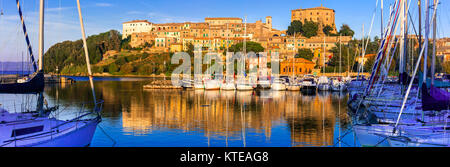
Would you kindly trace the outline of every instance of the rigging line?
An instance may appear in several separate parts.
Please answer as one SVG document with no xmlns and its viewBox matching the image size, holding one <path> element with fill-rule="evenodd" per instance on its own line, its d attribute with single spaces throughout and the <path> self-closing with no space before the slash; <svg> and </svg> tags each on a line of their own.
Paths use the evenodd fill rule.
<svg viewBox="0 0 450 167">
<path fill-rule="evenodd" d="M 393 129 L 393 133 L 395 134 L 395 132 L 399 123 L 400 119 L 404 109 L 406 101 L 408 97 L 414 80 L 412 79 L 409 85 L 401 108 L 395 125 Z M 426 47 L 423 47 L 421 52 L 417 60 L 416 68 L 412 76 L 413 79 L 414 78 L 420 65 L 420 60 L 422 57 L 424 53 Z M 431 21 L 436 17 L 436 13 L 437 7 L 434 7 L 434 12 Z M 428 40 L 425 40 L 424 44 L 426 44 L 423 46 L 428 46 Z M 426 19 L 429 20 L 425 23 L 429 25 L 431 24 L 430 20 Z M 424 35 L 427 37 L 429 35 L 428 32 Z M 437 0 L 437 3 L 439 3 L 439 0 Z M 425 67 L 424 69 L 426 69 Z"/>
</svg>

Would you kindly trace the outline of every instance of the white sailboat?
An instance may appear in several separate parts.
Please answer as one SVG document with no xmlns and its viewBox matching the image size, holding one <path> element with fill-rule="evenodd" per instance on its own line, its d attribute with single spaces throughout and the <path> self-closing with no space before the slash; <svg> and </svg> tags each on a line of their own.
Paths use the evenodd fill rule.
<svg viewBox="0 0 450 167">
<path fill-rule="evenodd" d="M 66 120 L 62 120 L 49 116 L 48 112 L 52 112 L 58 109 L 57 108 L 49 109 L 47 107 L 44 111 L 42 99 L 43 97 L 41 92 L 38 102 L 37 112 L 27 113 L 10 113 L 4 109 L 0 109 L 0 136 L 0 147 L 78 147 L 89 146 L 98 124 L 101 120 L 100 111 L 101 113 L 103 101 L 97 101 L 96 98 L 93 85 L 93 80 L 91 71 L 87 46 L 80 4 L 79 0 L 77 0 L 77 4 L 83 39 L 84 48 L 91 87 L 94 99 L 94 108 L 90 111 L 85 111 L 84 106 L 80 110 L 79 115 L 72 119 Z M 40 68 L 44 67 L 42 62 L 44 35 L 44 0 L 40 0 L 39 13 L 39 42 Z"/>
<path fill-rule="evenodd" d="M 284 79 L 278 78 L 276 78 L 271 85 L 271 89 L 275 91 L 285 91 L 287 89 L 285 83 Z"/>
<path fill-rule="evenodd" d="M 295 65 L 296 46 L 295 41 L 296 41 L 295 36 L 295 32 L 294 34 L 294 39 L 293 43 L 294 47 L 294 52 L 292 60 L 292 74 L 288 87 L 287 85 L 287 90 L 292 91 L 300 91 L 301 86 L 300 85 L 295 78 L 295 76 L 296 70 L 294 65 Z"/>
<path fill-rule="evenodd" d="M 319 77 L 318 82 L 318 86 L 317 86 L 319 91 L 326 91 L 330 90 L 330 82 L 328 78 L 329 77 L 324 76 L 320 76 L 322 77 Z"/>
<path fill-rule="evenodd" d="M 237 82 L 236 89 L 240 91 L 249 91 L 254 89 L 252 85 L 248 84 L 249 83 L 247 78 L 243 75 L 239 76 L 241 79 Z M 245 72 L 245 66 L 247 54 L 246 49 L 247 27 L 247 16 L 245 16 L 244 33 L 245 31 L 244 35 L 243 52 L 244 53 L 243 57 L 244 59 L 242 64 L 244 67 L 244 74 Z"/>
<path fill-rule="evenodd" d="M 341 60 L 342 54 L 341 54 L 342 52 L 341 37 L 340 35 L 339 42 L 339 49 L 340 53 L 339 56 L 339 69 L 340 77 L 333 80 L 332 79 L 331 85 L 331 89 L 332 91 L 336 91 L 340 92 L 345 91 L 347 87 L 344 80 L 342 75 L 341 64 L 342 58 Z"/>
</svg>

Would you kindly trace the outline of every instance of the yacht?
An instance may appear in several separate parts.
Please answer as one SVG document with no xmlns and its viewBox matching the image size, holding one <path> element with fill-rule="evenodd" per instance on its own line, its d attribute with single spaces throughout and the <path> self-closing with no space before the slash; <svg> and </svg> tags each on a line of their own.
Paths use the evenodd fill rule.
<svg viewBox="0 0 450 167">
<path fill-rule="evenodd" d="M 221 84 L 220 80 L 210 79 L 208 81 L 207 79 L 204 83 L 204 89 L 207 90 L 220 90 Z"/>
<path fill-rule="evenodd" d="M 332 91 L 336 91 L 341 92 L 346 90 L 347 88 L 347 87 L 344 81 L 340 78 L 333 78 L 331 81 L 331 89 Z"/>
<path fill-rule="evenodd" d="M 229 82 L 231 83 L 228 82 L 226 82 L 221 85 L 221 90 L 236 90 L 236 84 L 235 86 L 234 82 Z"/>
<path fill-rule="evenodd" d="M 326 91 L 330 90 L 330 85 L 328 77 L 324 76 L 320 76 L 322 77 L 319 77 L 318 82 L 318 90 L 321 91 Z"/>
<path fill-rule="evenodd" d="M 276 78 L 276 80 L 275 78 L 271 86 L 271 89 L 277 91 L 283 91 L 287 89 L 286 87 L 285 80 L 280 78 Z"/>
<path fill-rule="evenodd" d="M 301 83 L 302 82 L 298 81 L 298 79 L 291 79 L 289 85 L 286 86 L 287 90 L 292 91 L 300 91 L 301 89 Z"/>
<path fill-rule="evenodd" d="M 301 89 L 302 92 L 305 93 L 312 94 L 316 93 L 317 87 L 317 85 L 314 79 L 315 78 L 304 78 L 302 82 Z"/>
</svg>

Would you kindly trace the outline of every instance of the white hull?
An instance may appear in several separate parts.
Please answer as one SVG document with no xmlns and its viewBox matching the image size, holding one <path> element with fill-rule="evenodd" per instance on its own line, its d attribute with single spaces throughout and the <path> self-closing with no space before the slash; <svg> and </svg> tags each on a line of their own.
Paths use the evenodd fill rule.
<svg viewBox="0 0 450 167">
<path fill-rule="evenodd" d="M 15 123 L 6 123 L 0 127 L 3 134 L 0 146 L 5 147 L 84 147 L 89 146 L 91 142 L 95 132 L 97 126 L 100 121 L 99 119 L 86 120 L 82 121 L 67 122 L 58 120 L 45 118 L 46 119 L 38 119 L 34 121 L 23 121 L 19 124 Z M 18 130 L 26 128 L 34 127 L 38 127 L 43 126 L 42 131 L 37 132 L 23 135 L 19 135 L 16 131 L 17 136 L 11 135 L 11 133 L 14 134 L 13 130 L 19 131 Z M 58 127 L 56 125 L 62 125 Z"/>
<path fill-rule="evenodd" d="M 292 91 L 300 91 L 300 88 L 302 87 L 298 86 L 287 86 L 287 90 Z"/>
<path fill-rule="evenodd" d="M 234 84 L 230 84 L 226 83 L 221 86 L 221 90 L 236 90 L 236 86 Z"/>
<path fill-rule="evenodd" d="M 386 137 L 387 136 L 392 134 L 393 127 L 388 125 L 384 126 L 375 126 L 377 125 L 371 126 L 367 126 L 355 125 L 354 127 L 354 131 L 362 147 L 388 147 L 390 146 L 388 141 Z"/>
<path fill-rule="evenodd" d="M 271 85 L 271 89 L 277 91 L 285 91 L 286 89 L 286 85 L 284 84 L 278 83 L 274 83 Z"/>
<path fill-rule="evenodd" d="M 318 90 L 321 91 L 326 91 L 330 90 L 330 86 L 327 84 L 319 84 L 318 86 Z"/>
<path fill-rule="evenodd" d="M 236 89 L 242 91 L 248 91 L 253 90 L 253 87 L 249 85 L 243 84 L 238 84 Z"/>
</svg>

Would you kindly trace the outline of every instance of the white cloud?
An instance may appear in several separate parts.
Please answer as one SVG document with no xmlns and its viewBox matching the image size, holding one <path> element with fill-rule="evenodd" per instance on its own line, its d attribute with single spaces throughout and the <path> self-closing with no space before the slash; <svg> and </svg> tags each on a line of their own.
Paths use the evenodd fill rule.
<svg viewBox="0 0 450 167">
<path fill-rule="evenodd" d="M 149 17 L 151 22 L 158 23 L 163 23 L 180 22 L 200 22 L 204 19 L 200 18 L 196 18 L 180 16 L 173 16 L 161 13 L 151 12 L 149 13 L 147 13 L 147 17 Z"/>
<path fill-rule="evenodd" d="M 96 3 L 95 6 L 100 7 L 109 7 L 113 6 L 113 4 L 107 3 Z"/>
</svg>

